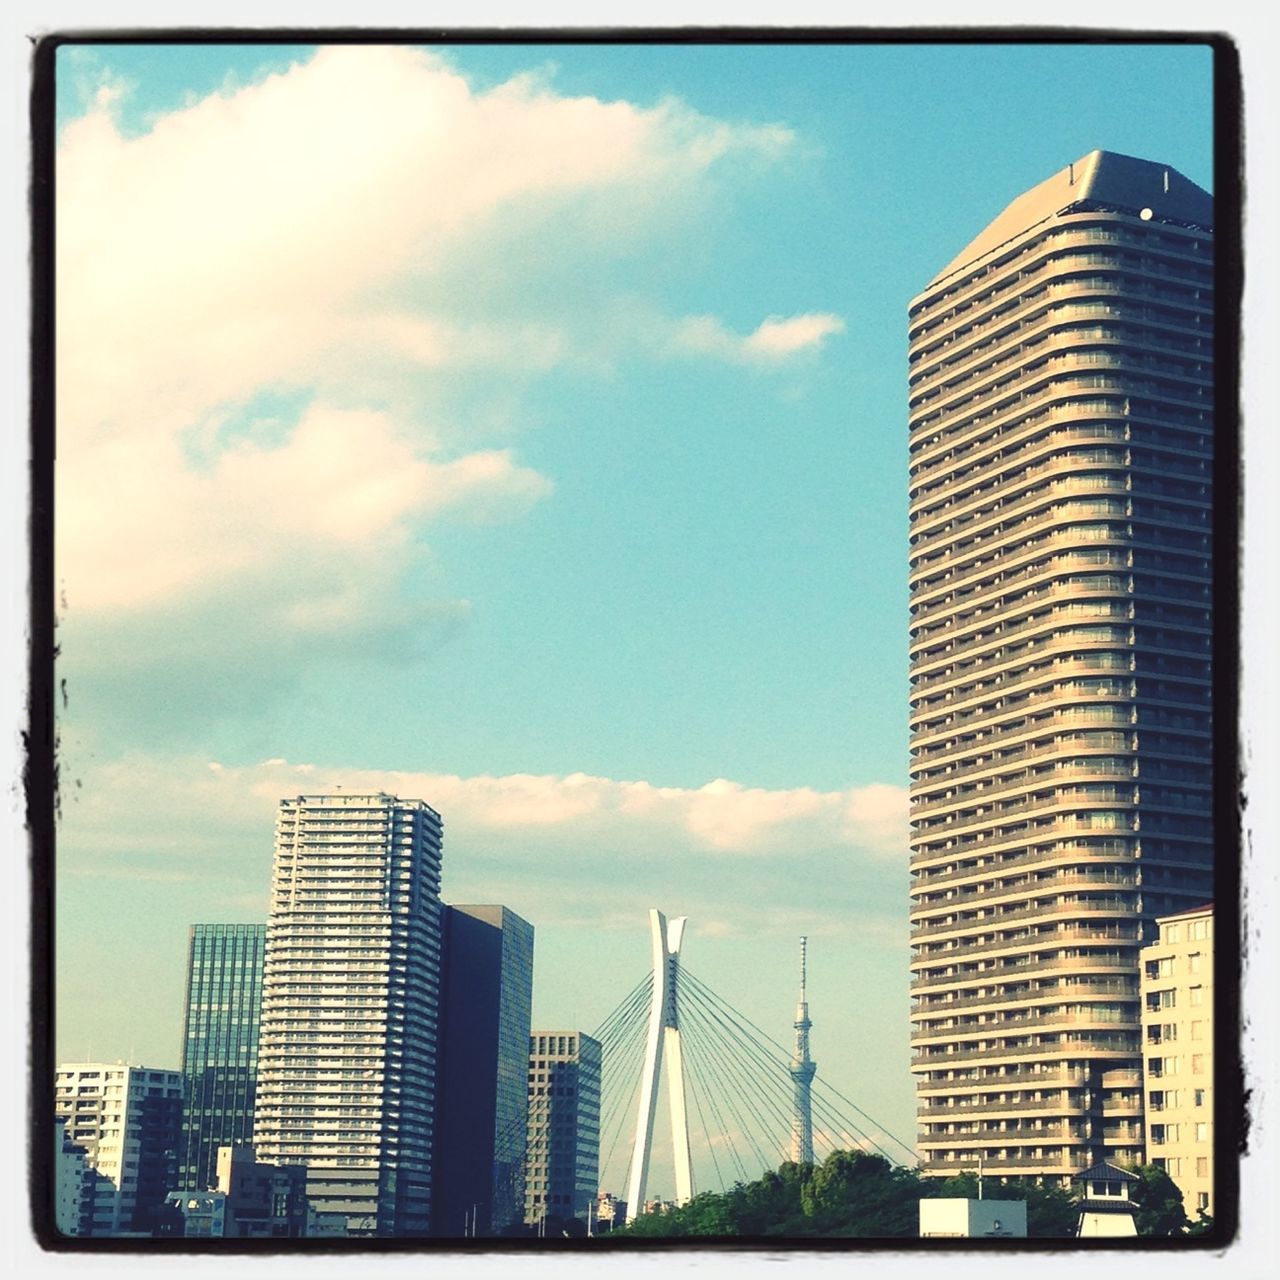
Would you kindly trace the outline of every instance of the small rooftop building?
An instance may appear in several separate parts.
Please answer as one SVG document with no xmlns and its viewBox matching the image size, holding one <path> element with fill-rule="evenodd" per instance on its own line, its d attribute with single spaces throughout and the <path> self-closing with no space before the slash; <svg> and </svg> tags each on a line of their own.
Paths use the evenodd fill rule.
<svg viewBox="0 0 1280 1280">
<path fill-rule="evenodd" d="M 1076 1233 L 1077 1237 L 1131 1237 L 1137 1235 L 1133 1204 L 1130 1198 L 1131 1186 L 1139 1181 L 1136 1174 L 1104 1160 L 1074 1175 L 1072 1181 L 1083 1184 L 1079 1203 L 1080 1217 Z"/>
<path fill-rule="evenodd" d="M 1027 1205 L 1023 1200 L 996 1200 L 955 1197 L 924 1197 L 919 1202 L 919 1238 L 1027 1238 Z"/>
</svg>

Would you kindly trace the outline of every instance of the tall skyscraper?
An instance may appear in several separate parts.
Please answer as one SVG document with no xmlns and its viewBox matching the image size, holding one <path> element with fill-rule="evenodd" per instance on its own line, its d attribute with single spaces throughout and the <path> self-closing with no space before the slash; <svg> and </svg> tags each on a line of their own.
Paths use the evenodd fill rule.
<svg viewBox="0 0 1280 1280">
<path fill-rule="evenodd" d="M 55 1117 L 64 1121 L 58 1144 L 59 1151 L 69 1142 L 82 1150 L 87 1173 L 80 1235 L 149 1234 L 156 1223 L 175 1174 L 183 1088 L 180 1073 L 116 1063 L 59 1064 L 55 1076 Z"/>
<path fill-rule="evenodd" d="M 1156 919 L 1212 897 L 1210 542 L 1213 441 L 1213 202 L 1209 195 L 1168 166 L 1096 150 L 1018 198 L 910 304 L 910 554 L 912 1022 L 921 1152 L 928 1174 L 971 1169 L 1060 1180 L 1100 1160 L 1142 1160 L 1139 949 Z"/>
<path fill-rule="evenodd" d="M 527 1111 L 526 1079 L 531 1021 L 534 927 L 503 905 L 452 905 L 444 908 L 440 1048 L 437 1082 L 437 1118 L 433 1184 L 432 1232 L 441 1236 L 488 1235 L 523 1220 Z"/>
<path fill-rule="evenodd" d="M 219 1146 L 250 1142 L 252 1138 L 266 925 L 262 924 L 194 924 L 190 932 L 181 1072 L 184 1084 L 183 1124 L 176 1188 L 183 1190 L 212 1189 L 217 1180 L 217 1154 Z"/>
<path fill-rule="evenodd" d="M 530 1224 L 545 1218 L 588 1218 L 588 1205 L 595 1206 L 599 1177 L 602 1048 L 599 1040 L 578 1031 L 535 1031 L 530 1035 L 528 1066 L 529 1127 L 524 1218 Z"/>
<path fill-rule="evenodd" d="M 254 1145 L 260 1161 L 307 1166 L 307 1195 L 316 1211 L 345 1214 L 352 1235 L 422 1235 L 429 1229 L 440 946 L 441 818 L 425 802 L 379 794 L 302 795 L 279 803 L 263 991 Z"/>
</svg>

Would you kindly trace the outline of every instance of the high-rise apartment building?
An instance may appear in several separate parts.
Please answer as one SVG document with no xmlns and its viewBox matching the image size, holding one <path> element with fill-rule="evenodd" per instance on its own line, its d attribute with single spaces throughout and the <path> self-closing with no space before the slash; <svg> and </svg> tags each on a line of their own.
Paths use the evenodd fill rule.
<svg viewBox="0 0 1280 1280">
<path fill-rule="evenodd" d="M 190 928 L 181 1072 L 184 1084 L 183 1124 L 176 1188 L 183 1190 L 205 1190 L 215 1186 L 218 1147 L 252 1140 L 266 926 L 262 924 L 195 924 Z"/>
<path fill-rule="evenodd" d="M 1210 899 L 1213 849 L 1210 707 L 1210 539 L 1213 450 L 1213 198 L 1166 165 L 1095 150 L 1018 198 L 910 304 L 910 559 L 912 1032 L 921 1154 L 927 1174 L 972 1169 L 1058 1181 L 1101 1160 L 1137 1163 L 1142 1157 L 1139 949 L 1159 917 Z"/>
<path fill-rule="evenodd" d="M 545 1218 L 586 1219 L 597 1199 L 599 1175 L 602 1050 L 599 1040 L 578 1031 L 534 1031 L 529 1038 L 528 1077 L 529 1126 L 524 1218 L 527 1223 L 536 1223 Z"/>
<path fill-rule="evenodd" d="M 432 1222 L 433 1235 L 454 1236 L 495 1234 L 523 1220 L 528 1098 L 526 1088 L 532 1001 L 534 927 L 502 905 L 451 905 L 444 908 L 441 1000 Z"/>
<path fill-rule="evenodd" d="M 1163 1168 L 1182 1191 L 1184 1210 L 1191 1223 L 1214 1210 L 1214 913 L 1211 905 L 1159 919 L 1159 938 L 1143 949 L 1141 982 L 1147 1162 Z"/>
<path fill-rule="evenodd" d="M 78 1234 L 96 1236 L 149 1233 L 156 1224 L 174 1176 L 182 1105 L 182 1080 L 178 1072 L 113 1063 L 59 1064 L 55 1076 L 55 1117 L 64 1122 L 58 1132 L 58 1153 L 69 1143 L 82 1150 L 85 1169 L 84 1204 Z"/>
<path fill-rule="evenodd" d="M 264 1162 L 307 1166 L 307 1197 L 318 1212 L 345 1214 L 352 1235 L 422 1235 L 429 1229 L 440 944 L 441 818 L 425 802 L 378 794 L 302 795 L 279 803 L 264 978 L 254 1135 L 257 1157 Z"/>
</svg>

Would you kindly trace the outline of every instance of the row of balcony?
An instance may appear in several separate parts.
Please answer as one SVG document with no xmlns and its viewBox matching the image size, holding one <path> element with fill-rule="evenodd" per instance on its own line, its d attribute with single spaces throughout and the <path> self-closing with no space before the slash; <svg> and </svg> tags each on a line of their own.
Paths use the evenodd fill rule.
<svg viewBox="0 0 1280 1280">
<path fill-rule="evenodd" d="M 1007 419 L 951 427 L 927 441 L 915 442 L 910 468 L 910 493 L 963 473 L 978 475 L 993 467 L 1002 467 L 1007 457 L 1028 451 L 1057 450 L 1076 442 L 1147 443 L 1166 457 L 1179 456 L 1189 460 L 1212 458 L 1211 424 L 1198 412 L 1167 409 L 1157 427 L 1150 420 L 1157 410 L 1140 402 L 1136 410 L 1131 397 L 1125 412 L 1125 402 L 1102 397 L 1048 404 L 1034 411 L 1010 414 Z"/>
<path fill-rule="evenodd" d="M 1071 395 L 1068 388 L 1055 389 L 1054 401 L 1042 406 L 1019 404 L 981 418 L 963 418 L 949 424 L 939 424 L 933 436 L 928 437 L 917 427 L 920 439 L 909 444 L 912 466 L 931 468 L 950 451 L 998 442 L 1006 444 L 1021 440 L 1046 427 L 1081 424 L 1092 418 L 1103 418 L 1115 425 L 1157 425 L 1163 430 L 1190 432 L 1196 438 L 1212 429 L 1211 414 L 1199 405 L 1176 406 L 1165 402 L 1163 396 L 1149 406 L 1143 401 L 1135 406 L 1132 398 L 1125 386 L 1116 386 L 1116 398 L 1095 394 L 1084 397 Z"/>
<path fill-rule="evenodd" d="M 1044 297 L 1042 309 L 1019 309 L 1017 320 L 979 344 L 967 346 L 938 363 L 922 363 L 919 351 L 910 356 L 909 386 L 913 397 L 957 391 L 978 378 L 1000 373 L 1043 351 L 1106 343 L 1193 359 L 1212 360 L 1212 333 L 1192 325 L 1165 324 L 1158 331 L 1151 322 L 1162 314 L 1150 309 L 1090 304 L 1053 302 Z"/>
<path fill-rule="evenodd" d="M 1075 841 L 1056 842 L 1052 848 L 1005 851 L 1000 855 L 951 866 L 952 859 L 948 856 L 925 863 L 914 858 L 910 867 L 912 878 L 911 892 L 913 896 L 925 891 L 932 892 L 940 888 L 996 883 L 1002 878 L 1030 868 L 1050 864 L 1087 865 L 1094 863 L 1117 867 L 1136 864 L 1139 856 L 1135 841 L 1108 838 L 1089 842 Z"/>
<path fill-rule="evenodd" d="M 1095 476 L 1073 477 L 1069 472 L 1059 479 L 1043 482 L 1009 503 L 976 501 L 962 517 L 943 511 L 937 518 L 910 531 L 909 546 L 914 563 L 935 550 L 955 562 L 957 542 L 968 537 L 975 547 L 990 540 L 994 551 L 1011 545 L 1018 550 L 1035 533 L 1049 529 L 1060 530 L 1071 523 L 1112 520 L 1153 521 L 1163 530 L 1174 529 L 1194 533 L 1207 532 L 1211 503 L 1208 484 L 1188 480 L 1183 488 L 1148 480 L 1141 488 L 1133 486 L 1131 474 L 1114 478 L 1102 472 Z M 1157 496 L 1165 498 L 1158 511 L 1146 500 Z M 1179 504 L 1176 508 L 1168 505 L 1171 500 Z"/>
<path fill-rule="evenodd" d="M 1047 283 L 1090 264 L 1109 267 L 1146 279 L 1180 283 L 1185 287 L 1173 295 L 1177 301 L 1212 288 L 1212 277 L 1191 266 L 1190 261 L 1172 253 L 1157 267 L 1146 268 L 1133 265 L 1124 250 L 1130 246 L 1080 233 L 1054 231 L 1049 237 L 1029 243 L 1026 263 L 1011 271 L 1017 259 L 995 266 L 970 278 L 961 289 L 947 291 L 926 303 L 920 311 L 922 322 L 909 328 L 909 342 L 913 350 L 911 362 L 960 340 L 954 336 L 957 330 L 968 333 L 987 324 L 1016 305 L 1042 295 Z M 1093 245 L 1114 244 L 1115 253 L 1089 252 Z M 1002 283 L 992 288 L 989 276 L 998 272 Z M 1175 266 L 1187 266 L 1187 275 L 1180 276 Z M 939 314 L 938 307 L 946 302 L 946 309 Z"/>
<path fill-rule="evenodd" d="M 967 955 L 983 961 L 985 968 L 958 969 L 950 962 L 961 957 L 954 950 L 941 956 L 930 957 L 923 963 L 914 966 L 919 972 L 909 983 L 912 995 L 931 990 L 943 991 L 994 981 L 1012 981 L 1057 970 L 1067 970 L 1080 975 L 1128 974 L 1136 972 L 1137 959 L 1132 949 L 1140 944 L 1140 938 L 1118 938 L 1114 936 L 1085 934 L 1064 941 L 1092 943 L 1097 949 L 1081 955 L 1076 947 L 1067 955 L 1056 954 L 1062 947 L 1018 951 L 1000 956 L 984 956 L 982 947 L 970 949 Z M 930 974 L 928 970 L 940 968 L 945 972 Z M 1118 948 L 1125 943 L 1130 949 L 1124 952 Z"/>
<path fill-rule="evenodd" d="M 1141 915 L 1135 894 L 1124 897 L 1097 897 L 1040 902 L 1014 910 L 994 910 L 965 919 L 920 923 L 912 926 L 908 934 L 912 944 L 928 940 L 939 940 L 945 937 L 970 935 L 977 931 L 985 933 L 1002 929 L 1006 924 L 1034 918 L 1048 920 L 1069 916 L 1091 917 L 1099 914 L 1127 916 Z"/>
<path fill-rule="evenodd" d="M 1021 934 L 980 943 L 932 948 L 923 945 L 913 955 L 910 962 L 913 970 L 936 967 L 969 956 L 995 957 L 1003 953 L 1033 953 L 1040 951 L 1060 949 L 1064 943 L 1084 941 L 1096 943 L 1138 943 L 1141 939 L 1138 927 L 1096 926 L 1064 927 L 1045 931 L 1027 930 Z"/>
<path fill-rule="evenodd" d="M 928 421 L 946 422 L 957 417 L 990 417 L 1013 405 L 1041 399 L 1047 387 L 1056 385 L 1069 373 L 1092 369 L 1105 369 L 1141 377 L 1155 375 L 1172 383 L 1190 384 L 1170 388 L 1174 398 L 1195 399 L 1212 390 L 1212 365 L 1209 353 L 1190 353 L 1182 360 L 1174 361 L 1136 352 L 1128 345 L 1112 350 L 1095 349 L 1078 342 L 1063 342 L 1058 354 L 1010 359 L 1003 364 L 1003 376 L 996 380 L 997 370 L 984 370 L 984 385 L 977 385 L 969 378 L 952 399 L 933 404 L 939 397 L 937 392 L 909 405 L 909 419 L 913 428 Z"/>
</svg>

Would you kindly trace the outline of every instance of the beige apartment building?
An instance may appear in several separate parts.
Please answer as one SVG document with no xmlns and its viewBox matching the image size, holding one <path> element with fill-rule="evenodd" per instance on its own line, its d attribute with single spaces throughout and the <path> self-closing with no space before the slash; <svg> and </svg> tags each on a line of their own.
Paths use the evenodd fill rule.
<svg viewBox="0 0 1280 1280">
<path fill-rule="evenodd" d="M 1101 1160 L 1135 1164 L 1143 1158 L 1140 948 L 1156 937 L 1155 920 L 1212 898 L 1210 543 L 1213 445 L 1213 198 L 1166 165 L 1095 150 L 1019 197 L 934 279 L 910 306 L 910 557 L 912 1042 L 921 1153 L 927 1175 L 973 1170 L 1059 1182 Z"/>
<path fill-rule="evenodd" d="M 1200 1213 L 1214 1215 L 1214 1063 L 1213 1042 L 1214 1020 L 1214 915 L 1212 905 L 1159 919 L 1159 939 L 1143 949 L 1141 982 L 1147 1162 L 1163 1167 L 1183 1193 L 1184 1212 L 1194 1224 Z"/>
</svg>

